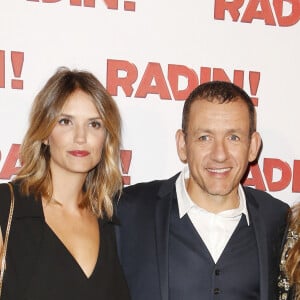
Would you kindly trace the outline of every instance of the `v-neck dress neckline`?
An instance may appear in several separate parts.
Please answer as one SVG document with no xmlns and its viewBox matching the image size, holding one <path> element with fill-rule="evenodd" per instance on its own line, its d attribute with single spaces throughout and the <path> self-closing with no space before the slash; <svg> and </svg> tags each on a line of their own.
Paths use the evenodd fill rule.
<svg viewBox="0 0 300 300">
<path fill-rule="evenodd" d="M 114 234 L 113 224 L 100 220 L 98 222 L 101 235 L 100 248 L 98 252 L 98 258 L 92 273 L 88 278 L 76 260 L 62 242 L 47 224 L 44 222 L 44 237 L 41 244 L 39 259 L 36 262 L 35 271 L 28 290 L 28 299 L 33 300 L 54 300 L 52 299 L 61 300 L 99 300 L 103 299 L 108 300 L 118 300 L 129 299 L 127 295 L 127 287 L 118 261 L 117 252 L 111 248 L 116 246 L 111 243 L 115 240 L 112 235 Z"/>
</svg>

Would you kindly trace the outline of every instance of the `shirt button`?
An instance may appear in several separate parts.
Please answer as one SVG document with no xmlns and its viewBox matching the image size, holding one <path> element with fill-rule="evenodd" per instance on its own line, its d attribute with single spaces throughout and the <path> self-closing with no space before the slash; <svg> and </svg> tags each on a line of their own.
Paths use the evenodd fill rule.
<svg viewBox="0 0 300 300">
<path fill-rule="evenodd" d="M 218 269 L 215 270 L 215 275 L 218 276 L 220 275 L 220 270 Z"/>
<path fill-rule="evenodd" d="M 215 295 L 221 294 L 220 293 L 220 289 L 219 288 L 215 288 L 213 291 Z"/>
</svg>

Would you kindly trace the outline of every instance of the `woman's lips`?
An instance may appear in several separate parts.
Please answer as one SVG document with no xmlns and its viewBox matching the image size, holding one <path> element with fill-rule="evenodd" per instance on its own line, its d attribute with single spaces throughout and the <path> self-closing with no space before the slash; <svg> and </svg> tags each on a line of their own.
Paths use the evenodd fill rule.
<svg viewBox="0 0 300 300">
<path fill-rule="evenodd" d="M 89 153 L 88 151 L 80 150 L 71 150 L 73 151 L 69 151 L 67 152 L 73 156 L 78 157 L 84 157 L 90 154 Z"/>
</svg>

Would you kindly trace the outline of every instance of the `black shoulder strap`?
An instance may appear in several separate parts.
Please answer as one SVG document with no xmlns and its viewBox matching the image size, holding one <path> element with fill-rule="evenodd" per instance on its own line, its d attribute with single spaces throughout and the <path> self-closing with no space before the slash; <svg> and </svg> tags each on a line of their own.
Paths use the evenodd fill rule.
<svg viewBox="0 0 300 300">
<path fill-rule="evenodd" d="M 11 195 L 9 186 L 5 183 L 1 183 L 3 184 L 0 184 L 0 223 L 2 235 L 3 239 L 4 239 L 5 234 L 7 225 L 10 207 L 11 199 Z"/>
</svg>

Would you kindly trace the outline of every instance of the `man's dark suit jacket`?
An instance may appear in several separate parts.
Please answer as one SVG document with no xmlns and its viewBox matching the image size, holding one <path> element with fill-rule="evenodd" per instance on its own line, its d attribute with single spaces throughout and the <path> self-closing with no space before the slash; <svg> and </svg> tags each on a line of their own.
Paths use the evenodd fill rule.
<svg viewBox="0 0 300 300">
<path fill-rule="evenodd" d="M 168 257 L 169 223 L 170 210 L 173 197 L 176 197 L 175 182 L 179 174 L 169 179 L 138 184 L 125 188 L 117 206 L 117 214 L 121 224 L 116 227 L 119 254 L 131 294 L 132 300 L 168 300 Z M 258 248 L 260 275 L 260 300 L 276 300 L 276 289 L 281 246 L 286 224 L 286 217 L 289 206 L 281 201 L 274 198 L 265 192 L 245 187 L 246 202 L 251 221 L 254 227 Z"/>
</svg>

